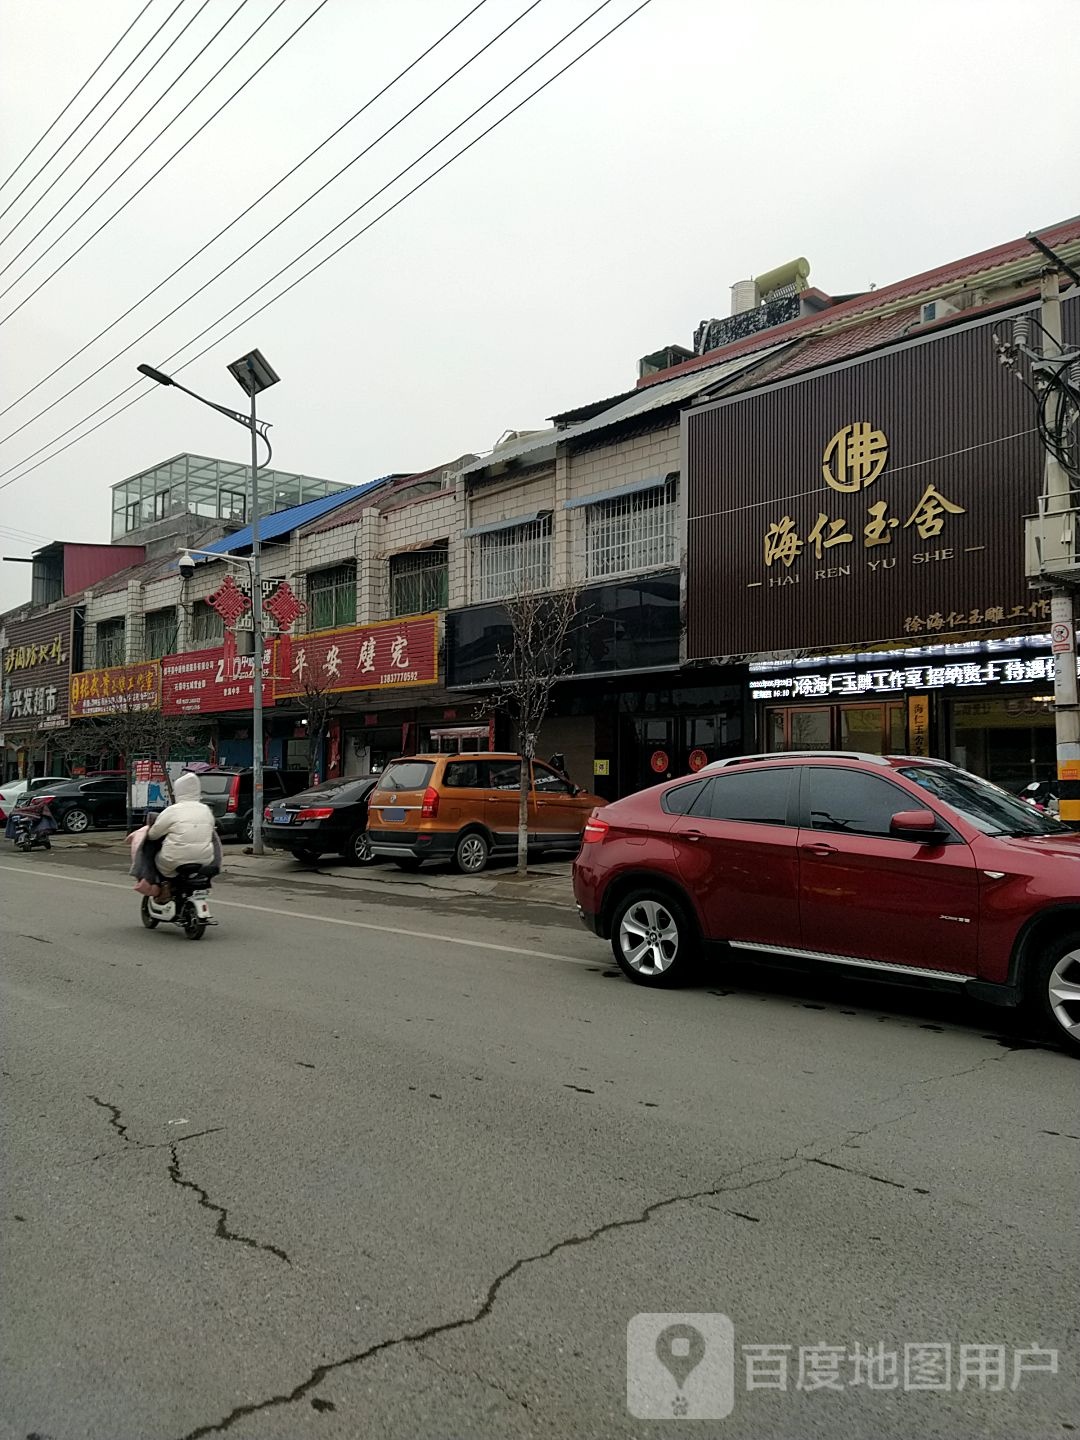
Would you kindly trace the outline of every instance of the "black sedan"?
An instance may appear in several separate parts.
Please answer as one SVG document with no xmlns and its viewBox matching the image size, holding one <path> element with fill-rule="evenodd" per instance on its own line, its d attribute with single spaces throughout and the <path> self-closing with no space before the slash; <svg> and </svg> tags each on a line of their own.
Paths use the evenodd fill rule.
<svg viewBox="0 0 1080 1440">
<path fill-rule="evenodd" d="M 266 844 L 290 852 L 298 859 L 311 862 L 328 853 L 339 854 L 353 864 L 369 864 L 373 858 L 367 837 L 368 799 L 376 784 L 376 777 L 332 779 L 267 806 L 264 811 L 263 837 Z"/>
<path fill-rule="evenodd" d="M 66 780 L 30 793 L 26 798 L 46 801 L 60 829 L 70 834 L 81 834 L 93 828 L 125 824 L 127 816 L 127 784 L 123 776 L 100 776 L 91 778 Z"/>
</svg>

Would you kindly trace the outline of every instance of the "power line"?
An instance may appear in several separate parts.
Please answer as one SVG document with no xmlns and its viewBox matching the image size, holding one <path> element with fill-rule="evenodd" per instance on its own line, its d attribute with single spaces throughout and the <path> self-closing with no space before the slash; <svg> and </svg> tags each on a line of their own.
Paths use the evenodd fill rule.
<svg viewBox="0 0 1080 1440">
<path fill-rule="evenodd" d="M 195 355 L 176 368 L 176 373 L 180 373 L 205 355 L 209 350 L 247 324 L 259 314 L 327 263 L 354 241 L 367 232 L 455 162 L 459 158 L 470 150 L 482 140 L 515 114 L 579 62 L 597 48 L 650 4 L 652 0 L 641 0 L 638 5 L 597 39 L 553 74 L 486 128 L 395 201 L 377 216 L 306 272 L 239 322 L 220 335 Z M 108 415 L 82 434 L 75 437 L 49 455 L 43 458 L 0 484 L 0 490 L 5 489 L 41 466 L 45 464 L 107 424 L 143 399 L 157 387 L 148 384 L 136 395 L 117 410 Z M 84 418 L 55 437 L 49 444 L 53 444 L 64 436 L 107 408 L 132 390 L 138 388 L 141 382 L 137 380 L 97 408 Z M 602 4 L 589 16 L 565 36 L 565 40 L 603 8 L 611 0 L 603 0 Z M 11 470 L 17 470 L 28 460 L 39 454 L 40 450 L 27 456 L 20 462 L 0 474 L 9 475 Z M 160 363 L 164 364 L 196 341 L 192 340 L 187 342 Z M 563 42 L 562 39 L 549 49 L 546 54 Z M 444 141 L 452 131 L 443 136 Z M 227 316 L 222 316 L 215 324 Z M 49 448 L 47 444 L 40 449 Z M 427 153 L 437 146 L 432 146 Z M 226 315 L 233 313 L 229 311 Z"/>
<path fill-rule="evenodd" d="M 279 294 L 263 304 L 243 321 L 232 327 L 177 369 L 184 369 L 197 360 L 211 348 L 264 310 L 277 299 L 287 293 L 309 275 L 319 269 L 354 240 L 369 230 L 382 219 L 444 170 L 460 156 L 470 149 L 506 119 L 515 113 L 579 60 L 589 53 L 647 5 L 651 0 L 643 0 L 638 6 L 585 50 L 563 67 L 490 126 L 452 156 L 374 219 L 313 267 L 288 285 Z M 252 292 L 191 339 L 185 342 L 162 361 L 162 365 L 166 364 L 224 320 L 295 264 L 369 204 L 458 130 L 536 65 L 550 54 L 599 13 L 612 0 L 601 0 L 601 4 L 570 30 L 485 101 L 413 161 L 347 216 Z M 11 470 L 17 470 L 29 460 L 33 459 L 45 449 L 84 424 L 105 409 L 139 387 L 141 381 L 134 381 L 80 420 L 6 470 L 0 472 L 0 478 L 11 474 Z M 148 387 L 133 399 L 84 434 L 90 434 L 149 393 Z M 26 470 L 0 486 L 1 490 L 30 471 Z M 84 436 L 80 436 L 54 453 L 59 454 Z M 35 469 L 52 457 L 48 456 L 30 469 Z"/>
<path fill-rule="evenodd" d="M 49 227 L 96 176 L 143 122 L 190 70 L 240 12 L 248 0 L 240 0 L 236 7 L 196 54 L 184 66 L 148 108 L 86 177 L 13 257 L 0 268 L 0 275 L 4 274 Z M 70 231 L 170 128 L 265 24 L 265 19 L 211 78 L 151 140 L 147 146 L 110 182 L 97 198 L 48 245 L 0 294 L 6 296 Z M 209 1 L 205 0 L 189 23 L 193 23 Z"/>
<path fill-rule="evenodd" d="M 190 25 L 196 17 L 192 17 L 149 67 L 126 95 L 78 152 L 49 184 L 46 188 L 15 223 L 10 231 L 0 238 L 0 244 L 5 242 L 41 202 L 72 165 L 76 162 L 148 77 Z M 176 5 L 159 27 L 117 79 L 119 80 L 143 53 L 154 38 L 163 31 L 175 14 L 180 10 L 183 0 L 177 0 Z M 7 214 L 20 196 L 16 197 L 0 214 L 0 218 Z"/>
<path fill-rule="evenodd" d="M 432 89 L 409 109 L 389 126 L 354 157 L 312 192 L 303 200 L 283 217 L 261 235 L 236 256 L 226 265 L 207 280 L 172 309 L 153 324 L 139 336 L 134 339 L 107 360 L 103 362 L 93 371 L 81 381 L 38 412 L 14 430 L 6 435 L 0 438 L 0 443 L 4 443 L 8 440 L 16 435 L 33 423 L 39 418 L 71 395 L 85 384 L 94 378 L 117 359 L 132 349 L 151 334 L 161 325 L 165 323 L 181 310 L 184 308 L 218 280 L 268 238 L 284 225 L 309 204 L 360 160 L 366 155 L 409 118 L 418 111 L 460 74 L 502 38 L 512 29 L 541 4 L 544 0 L 531 0 L 530 4 L 505 26 L 486 42 Z M 33 291 L 19 305 L 0 320 L 0 326 L 6 323 L 32 296 L 37 291 Z M 13 408 L 9 405 L 2 413 L 7 413 L 7 409 Z M 301 255 L 295 258 L 300 258 L 308 252 L 304 251 Z M 250 294 L 245 300 L 239 303 L 246 303 L 246 299 L 251 298 Z M 604 0 L 604 4 L 609 3 L 609 0 Z M 352 217 L 347 215 L 346 221 Z M 573 30 L 567 34 L 574 34 Z M 48 283 L 44 280 L 41 284 Z M 214 242 L 207 242 L 208 245 Z M 182 265 L 179 269 L 185 268 Z M 455 133 L 451 130 L 450 134 Z M 420 159 L 425 158 L 421 155 Z M 325 240 L 326 236 L 321 237 Z M 203 249 L 208 248 L 204 245 Z M 345 223 L 345 220 L 339 223 Z M 271 280 L 277 277 L 275 275 Z M 443 136 L 444 139 L 449 137 Z M 325 4 L 325 0 L 321 1 Z M 574 29 L 581 28 L 579 26 Z M 11 402 L 14 404 L 19 402 Z M 564 39 L 569 37 L 564 36 Z"/>
<path fill-rule="evenodd" d="M 152 4 L 154 0 L 147 0 L 142 8 L 94 70 L 14 168 L 0 184 L 0 192 L 9 183 L 47 137 L 67 112 L 97 75 Z"/>
<path fill-rule="evenodd" d="M 541 4 L 543 0 L 531 0 L 530 4 L 512 20 L 476 51 L 378 136 L 363 150 L 307 197 L 297 206 L 213 276 L 140 335 L 103 363 L 82 381 L 7 435 L 0 438 L 0 443 L 4 443 L 27 427 L 98 374 L 116 360 L 139 344 L 163 324 L 184 308 L 244 258 L 261 243 L 289 220 L 384 139 L 490 48 L 510 30 Z M 207 329 L 211 328 L 257 294 L 260 289 L 264 289 L 288 269 L 344 224 L 398 179 L 417 164 L 459 129 L 480 110 L 490 103 L 538 63 L 578 30 L 611 1 L 603 0 L 601 4 L 553 45 L 510 81 L 450 131 L 446 133 L 389 182 L 367 199 L 364 203 L 289 262 L 224 315 L 218 317 Z M 84 422 L 80 421 L 41 447 L 7 470 L 0 472 L 0 477 L 8 474 L 29 459 L 33 458 L 57 439 L 61 438 Z M 134 382 L 85 418 L 88 419 L 130 391 L 138 382 Z M 205 329 L 179 348 L 183 350 L 187 345 L 196 343 L 208 331 Z"/>
<path fill-rule="evenodd" d="M 320 0 L 315 8 L 272 53 L 168 158 L 154 173 L 150 176 L 96 229 L 0 321 L 0 326 L 17 313 L 99 235 L 139 196 L 246 87 L 322 8 L 327 0 Z M 286 0 L 278 0 L 278 4 L 257 26 L 177 113 L 81 213 L 0 294 L 0 298 L 8 293 L 71 231 L 138 162 L 214 82 L 281 9 Z M 240 0 L 240 4 L 194 59 L 199 57 L 235 16 L 247 1 Z"/>
<path fill-rule="evenodd" d="M 119 316 L 45 376 L 0 411 L 0 415 L 4 415 L 46 383 L 124 320 L 201 255 L 266 199 L 360 116 L 429 55 L 485 4 L 488 0 L 476 0 L 469 10 L 371 97 L 357 110 L 272 185 L 190 256 Z M 109 364 L 125 352 L 121 351 L 112 357 L 90 375 L 18 428 L 21 430 L 87 383 Z M 215 112 L 200 130 L 219 114 L 220 110 Z M 197 131 L 185 144 L 189 144 L 201 131 Z M 16 430 L 10 433 L 3 441 L 20 432 Z M 44 284 L 59 271 L 53 271 Z M 67 260 L 73 259 L 78 253 L 78 249 Z M 141 192 L 136 191 L 127 203 Z M 178 150 L 169 160 L 177 158 Z M 149 180 L 156 178 L 158 171 Z M 116 218 L 117 211 L 110 219 Z M 91 236 L 85 244 L 95 237 Z"/>
</svg>

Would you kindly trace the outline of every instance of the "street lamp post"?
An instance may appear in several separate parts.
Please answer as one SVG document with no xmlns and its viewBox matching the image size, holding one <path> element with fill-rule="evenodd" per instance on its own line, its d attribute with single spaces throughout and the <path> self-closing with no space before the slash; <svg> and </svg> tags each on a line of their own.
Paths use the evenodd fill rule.
<svg viewBox="0 0 1080 1440">
<path fill-rule="evenodd" d="M 257 419 L 256 396 L 277 382 L 280 378 L 257 349 L 227 367 L 250 398 L 250 413 L 246 414 L 218 404 L 188 389 L 171 377 L 147 365 L 138 365 L 138 372 L 159 384 L 174 387 L 250 430 L 252 483 L 250 509 L 252 536 L 253 705 L 252 743 L 253 747 L 253 790 L 252 845 L 255 856 L 263 855 L 262 831 L 264 796 L 263 767 L 264 736 L 263 707 L 264 643 L 261 580 L 260 510 L 258 484 L 258 460 L 257 441 L 261 437 L 268 448 L 267 465 L 272 455 L 268 434 L 269 423 Z"/>
</svg>

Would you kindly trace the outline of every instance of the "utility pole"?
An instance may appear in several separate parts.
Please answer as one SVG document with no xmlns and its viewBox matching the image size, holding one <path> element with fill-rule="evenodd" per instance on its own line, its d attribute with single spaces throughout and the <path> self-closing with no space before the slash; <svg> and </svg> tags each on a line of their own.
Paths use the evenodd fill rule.
<svg viewBox="0 0 1080 1440">
<path fill-rule="evenodd" d="M 995 338 L 999 361 L 1023 382 L 1035 401 L 1038 432 L 1044 447 L 1043 484 L 1037 514 L 1025 520 L 1026 570 L 1031 586 L 1050 590 L 1059 817 L 1073 828 L 1080 829 L 1080 710 L 1078 695 L 1075 593 L 1080 581 L 1080 537 L 1076 491 L 1080 484 L 1080 350 L 1064 346 L 1060 289 L 1062 274 L 1080 286 L 1080 273 L 1033 233 L 1027 239 L 1050 261 L 1040 274 L 1040 303 L 1035 325 L 1039 332 L 1038 346 L 1029 344 L 1033 317 L 1023 313 L 1013 320 L 1011 339 Z M 1021 359 L 1029 363 L 1033 383 L 1025 380 L 1020 368 Z"/>
<path fill-rule="evenodd" d="M 1076 630 L 1073 587 L 1060 576 L 1051 591 L 1051 623 L 1054 651 L 1056 752 L 1060 818 L 1073 826 L 1080 824 L 1080 709 L 1078 705 Z M 1045 448 L 1043 498 L 1044 540 L 1059 550 L 1058 555 L 1046 554 L 1045 559 L 1067 566 L 1075 556 L 1075 514 L 1070 476 L 1049 445 Z M 1064 352 L 1059 272 L 1051 267 L 1041 275 L 1040 320 L 1044 361 L 1059 361 Z M 1046 397 L 1046 420 L 1049 431 L 1055 434 L 1061 397 L 1055 390 Z"/>
<path fill-rule="evenodd" d="M 264 798 L 264 710 L 263 702 L 264 646 L 261 574 L 260 515 L 258 467 L 256 399 L 258 390 L 254 375 L 254 365 L 251 357 L 245 357 L 250 379 L 250 413 L 252 486 L 251 509 L 252 555 L 253 674 L 253 788 L 252 843 L 253 853 L 258 857 L 264 853 L 262 833 Z"/>
<path fill-rule="evenodd" d="M 257 440 L 261 438 L 267 446 L 267 466 L 273 456 L 267 432 L 270 425 L 257 419 L 256 400 L 258 393 L 278 382 L 279 377 L 257 348 L 226 367 L 250 397 L 250 413 L 245 414 L 220 405 L 188 389 L 170 376 L 146 364 L 137 366 L 138 372 L 160 385 L 174 387 L 249 430 L 251 441 L 251 492 L 250 511 L 252 546 L 253 689 L 252 721 L 253 771 L 252 845 L 254 854 L 260 856 L 264 853 L 262 836 L 264 793 L 264 725 L 263 704 L 264 648 L 259 519 L 258 462 Z"/>
</svg>

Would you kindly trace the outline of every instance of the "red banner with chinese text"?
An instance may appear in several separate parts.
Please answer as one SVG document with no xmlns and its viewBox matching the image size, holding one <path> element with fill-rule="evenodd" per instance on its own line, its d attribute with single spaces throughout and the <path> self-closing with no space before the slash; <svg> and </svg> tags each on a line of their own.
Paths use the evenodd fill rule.
<svg viewBox="0 0 1080 1440">
<path fill-rule="evenodd" d="M 380 689 L 437 684 L 438 676 L 438 615 L 430 614 L 357 627 L 311 633 L 293 637 L 290 674 L 277 677 L 275 691 L 276 699 L 303 696 L 306 685 L 334 693 L 370 689 Z"/>
<path fill-rule="evenodd" d="M 167 656 L 161 659 L 161 706 L 163 713 L 191 715 L 250 710 L 254 700 L 254 656 L 235 655 L 227 664 L 223 646 L 211 649 Z M 274 647 L 268 643 L 264 650 L 263 704 L 270 707 L 274 703 L 273 680 Z"/>
<path fill-rule="evenodd" d="M 89 718 L 139 710 L 156 710 L 160 703 L 160 664 L 156 660 L 142 663 L 81 672 L 72 675 L 70 682 L 70 718 Z"/>
</svg>

